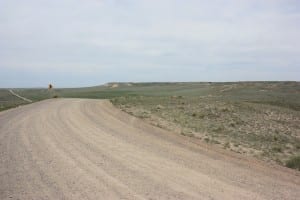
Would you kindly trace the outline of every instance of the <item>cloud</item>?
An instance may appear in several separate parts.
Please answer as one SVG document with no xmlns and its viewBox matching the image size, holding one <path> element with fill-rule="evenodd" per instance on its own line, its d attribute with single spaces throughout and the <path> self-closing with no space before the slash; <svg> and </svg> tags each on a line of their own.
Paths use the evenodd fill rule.
<svg viewBox="0 0 300 200">
<path fill-rule="evenodd" d="M 295 80 L 294 74 L 300 63 L 300 41 L 298 37 L 300 33 L 300 3 L 295 0 L 243 0 L 239 1 L 231 0 L 215 0 L 209 1 L 189 0 L 185 1 L 175 0 L 153 1 L 143 0 L 55 0 L 51 1 L 31 0 L 26 1 L 16 0 L 0 0 L 0 68 L 4 73 L 0 74 L 0 85 L 15 85 L 14 80 L 1 82 L 2 78 L 12 73 L 26 70 L 43 78 L 51 70 L 55 71 L 61 77 L 67 70 L 83 78 L 73 80 L 71 85 L 67 79 L 60 81 L 62 86 L 84 85 L 84 77 L 88 78 L 95 74 L 105 72 L 110 76 L 100 79 L 96 79 L 92 82 L 131 80 L 143 81 L 142 77 L 150 81 L 160 80 L 158 73 L 162 71 L 172 74 L 170 80 L 203 80 L 207 78 L 199 75 L 199 79 L 193 74 L 205 71 L 211 81 L 238 80 L 246 79 L 285 80 Z M 228 70 L 233 73 L 225 77 L 214 75 Z M 31 87 L 36 85 L 32 79 L 28 77 Z M 242 76 L 242 71 L 247 72 L 247 77 Z M 148 73 L 147 78 L 143 73 Z"/>
</svg>

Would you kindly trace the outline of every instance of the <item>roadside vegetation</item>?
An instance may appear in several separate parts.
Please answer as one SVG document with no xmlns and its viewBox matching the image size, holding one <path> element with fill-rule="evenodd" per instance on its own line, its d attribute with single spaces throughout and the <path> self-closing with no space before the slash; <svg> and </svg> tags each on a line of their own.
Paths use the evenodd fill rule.
<svg viewBox="0 0 300 200">
<path fill-rule="evenodd" d="M 298 156 L 293 157 L 288 160 L 286 165 L 287 167 L 300 170 L 300 155 Z"/>
<path fill-rule="evenodd" d="M 28 103 L 28 102 L 25 101 L 13 95 L 6 89 L 0 89 L 0 111 L 6 110 L 12 108 Z"/>
<path fill-rule="evenodd" d="M 193 137 L 213 145 L 248 156 L 253 156 L 257 158 L 299 170 L 300 140 L 300 82 L 234 82 L 232 83 L 111 83 L 101 86 L 85 88 L 56 89 L 50 93 L 48 89 L 18 89 L 14 91 L 23 96 L 34 101 L 55 97 L 90 98 L 108 98 L 117 107 L 130 114 L 143 119 L 154 125 L 188 137 Z M 1 90 L 0 94 L 1 106 L 5 108 L 14 97 L 2 97 L 5 92 Z M 11 105 L 17 105 L 20 100 L 15 99 Z"/>
<path fill-rule="evenodd" d="M 142 95 L 130 95 L 113 98 L 111 102 L 128 113 L 143 119 L 154 125 L 173 131 L 188 137 L 194 137 L 204 141 L 235 152 L 249 156 L 253 156 L 270 162 L 274 162 L 297 169 L 297 155 L 300 155 L 300 84 L 293 82 L 258 82 L 254 83 L 207 83 L 189 84 L 185 83 L 174 85 L 164 85 L 159 89 L 152 85 L 147 88 L 148 92 Z M 158 91 L 153 94 L 152 89 Z"/>
</svg>

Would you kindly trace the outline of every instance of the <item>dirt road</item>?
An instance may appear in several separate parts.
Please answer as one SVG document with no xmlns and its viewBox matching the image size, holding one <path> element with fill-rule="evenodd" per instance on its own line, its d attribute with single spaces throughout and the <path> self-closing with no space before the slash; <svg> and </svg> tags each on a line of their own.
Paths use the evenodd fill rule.
<svg viewBox="0 0 300 200">
<path fill-rule="evenodd" d="M 243 158 L 239 155 L 213 148 L 194 139 L 170 133 L 149 125 L 114 108 L 108 101 L 102 100 L 67 99 L 52 99 L 20 107 L 0 113 L 0 199 L 34 199 L 38 200 L 45 199 L 177 199 L 285 199 L 300 199 L 300 173 L 283 167 L 268 165 L 259 161 Z"/>
</svg>

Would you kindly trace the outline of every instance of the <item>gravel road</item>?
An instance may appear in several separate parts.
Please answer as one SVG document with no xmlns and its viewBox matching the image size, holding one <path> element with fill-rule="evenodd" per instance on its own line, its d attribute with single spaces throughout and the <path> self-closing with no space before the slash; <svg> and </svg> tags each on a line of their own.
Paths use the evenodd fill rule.
<svg viewBox="0 0 300 200">
<path fill-rule="evenodd" d="M 140 120 L 120 111 L 105 100 L 71 99 L 51 99 L 9 110 L 0 113 L 0 200 L 10 199 L 33 200 L 52 199 L 159 199 L 249 199 L 300 199 L 300 172 L 278 166 L 272 165 L 207 145 L 195 139 L 171 133 L 149 125 Z"/>
</svg>

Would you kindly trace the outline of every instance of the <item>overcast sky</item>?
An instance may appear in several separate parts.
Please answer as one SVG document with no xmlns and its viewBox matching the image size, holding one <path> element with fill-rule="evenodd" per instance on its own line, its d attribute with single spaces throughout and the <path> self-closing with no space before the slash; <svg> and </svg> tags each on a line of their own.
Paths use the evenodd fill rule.
<svg viewBox="0 0 300 200">
<path fill-rule="evenodd" d="M 46 87 L 49 82 L 58 87 L 70 87 L 99 85 L 106 82 L 121 81 L 143 82 L 148 81 L 228 81 L 271 80 L 300 80 L 300 0 L 138 0 L 0 0 L 0 87 Z"/>
</svg>

